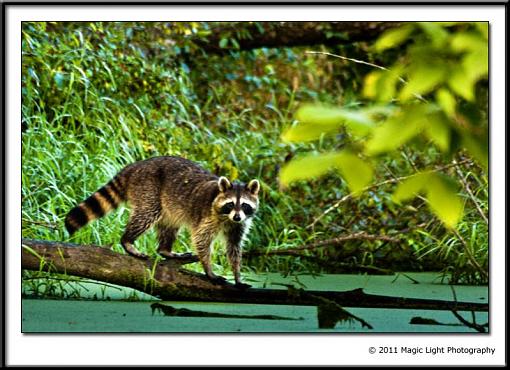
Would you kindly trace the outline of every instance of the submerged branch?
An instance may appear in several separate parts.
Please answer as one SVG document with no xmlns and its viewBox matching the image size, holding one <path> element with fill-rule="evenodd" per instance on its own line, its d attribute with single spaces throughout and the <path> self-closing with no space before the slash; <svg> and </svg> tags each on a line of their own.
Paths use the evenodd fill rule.
<svg viewBox="0 0 510 370">
<path fill-rule="evenodd" d="M 286 317 L 274 315 L 252 315 L 230 314 L 221 313 L 204 311 L 193 310 L 185 308 L 176 308 L 172 306 L 162 304 L 158 302 L 151 304 L 152 315 L 157 311 L 162 313 L 166 316 L 193 317 L 204 317 L 227 318 L 255 319 L 270 320 L 305 320 L 301 317 L 297 318 L 290 317 Z"/>
</svg>

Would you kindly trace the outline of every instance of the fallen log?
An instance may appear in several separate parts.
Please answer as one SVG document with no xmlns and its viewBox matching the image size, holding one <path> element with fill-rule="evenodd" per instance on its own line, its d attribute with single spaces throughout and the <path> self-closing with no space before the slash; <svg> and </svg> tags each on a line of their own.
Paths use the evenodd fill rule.
<svg viewBox="0 0 510 370">
<path fill-rule="evenodd" d="M 72 275 L 137 289 L 160 299 L 178 301 L 221 302 L 263 304 L 307 305 L 316 306 L 318 297 L 330 300 L 344 307 L 386 308 L 473 311 L 488 311 L 488 304 L 484 303 L 457 302 L 451 301 L 422 299 L 366 294 L 360 288 L 349 291 L 332 291 L 302 290 L 289 287 L 285 289 L 263 289 L 253 288 L 242 290 L 229 283 L 222 285 L 214 284 L 202 274 L 187 270 L 182 265 L 199 261 L 196 256 L 185 258 L 174 258 L 161 261 L 141 259 L 117 253 L 108 248 L 94 245 L 80 245 L 68 243 L 28 239 L 22 239 L 22 269 Z"/>
<path fill-rule="evenodd" d="M 269 48 L 274 48 L 319 45 L 334 46 L 362 41 L 371 41 L 377 39 L 385 30 L 401 26 L 403 22 L 357 21 L 348 21 L 346 22 L 254 22 L 250 23 L 242 22 L 222 22 L 211 27 L 209 35 L 205 38 L 194 38 L 193 41 L 199 48 L 207 53 L 222 55 L 234 50 L 251 50 L 264 47 Z M 234 38 L 237 44 L 236 48 L 223 46 L 221 41 L 226 38 Z"/>
</svg>

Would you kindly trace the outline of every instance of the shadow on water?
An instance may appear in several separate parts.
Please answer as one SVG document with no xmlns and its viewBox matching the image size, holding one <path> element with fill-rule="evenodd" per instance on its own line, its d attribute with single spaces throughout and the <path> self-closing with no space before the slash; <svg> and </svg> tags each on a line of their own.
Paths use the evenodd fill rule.
<svg viewBox="0 0 510 370">
<path fill-rule="evenodd" d="M 472 329 L 460 324 L 458 319 L 449 311 L 402 309 L 345 308 L 348 312 L 371 324 L 372 330 L 353 320 L 345 320 L 338 323 L 331 329 L 318 329 L 317 307 L 307 306 L 177 302 L 157 302 L 171 307 L 184 315 L 166 316 L 162 310 L 153 310 L 154 300 L 148 295 L 127 289 L 106 288 L 90 283 L 80 283 L 83 300 L 31 299 L 22 299 L 22 329 L 24 333 L 82 332 L 115 333 L 128 332 L 151 333 L 229 333 L 234 332 L 257 333 L 330 333 L 354 332 L 367 333 L 389 332 L 404 333 L 477 333 Z M 437 273 L 410 273 L 389 276 L 347 275 L 300 276 L 298 281 L 310 290 L 347 290 L 362 288 L 367 293 L 401 297 L 453 300 L 451 286 L 441 283 Z M 488 301 L 488 286 L 454 286 L 458 301 L 484 303 Z M 279 284 L 292 282 L 292 278 L 284 278 L 278 274 L 266 274 L 247 277 L 255 287 L 285 289 Z M 476 312 L 475 319 L 479 325 L 488 321 L 488 312 Z M 473 319 L 470 312 L 459 312 L 468 322 Z M 199 316 L 188 312 L 202 312 Z M 102 300 L 90 300 L 94 297 Z"/>
</svg>

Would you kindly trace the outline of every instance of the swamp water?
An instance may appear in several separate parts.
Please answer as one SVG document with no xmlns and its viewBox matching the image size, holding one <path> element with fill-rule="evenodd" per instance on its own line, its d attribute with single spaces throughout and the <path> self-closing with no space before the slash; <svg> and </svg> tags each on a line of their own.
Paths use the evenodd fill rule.
<svg viewBox="0 0 510 370">
<path fill-rule="evenodd" d="M 80 290 L 81 300 L 34 299 L 24 298 L 22 302 L 22 333 L 86 332 L 109 333 L 133 332 L 138 333 L 230 333 L 234 332 L 255 333 L 330 333 L 354 332 L 379 333 L 387 332 L 406 333 L 477 333 L 473 329 L 463 326 L 450 311 L 403 309 L 343 308 L 372 325 L 373 329 L 363 328 L 357 321 L 337 323 L 334 329 L 318 329 L 317 307 L 307 306 L 218 303 L 205 303 L 157 301 L 171 307 L 231 315 L 274 315 L 298 320 L 274 320 L 243 318 L 187 317 L 166 316 L 160 312 L 152 313 L 151 304 L 155 302 L 151 296 L 129 289 L 111 286 L 107 287 L 91 283 L 81 283 L 71 288 Z M 451 286 L 441 282 L 441 276 L 437 273 L 407 273 L 389 276 L 359 275 L 345 275 L 299 276 L 299 282 L 308 290 L 342 291 L 362 288 L 365 293 L 397 297 L 454 300 Z M 292 284 L 297 286 L 295 278 L 285 278 L 278 274 L 246 275 L 245 280 L 257 288 L 286 289 L 278 284 Z M 453 286 L 458 302 L 488 303 L 488 286 Z M 410 324 L 412 317 L 431 319 L 446 325 Z M 476 323 L 481 324 L 488 322 L 488 312 L 476 312 Z M 466 320 L 472 321 L 471 312 L 460 312 Z"/>
</svg>

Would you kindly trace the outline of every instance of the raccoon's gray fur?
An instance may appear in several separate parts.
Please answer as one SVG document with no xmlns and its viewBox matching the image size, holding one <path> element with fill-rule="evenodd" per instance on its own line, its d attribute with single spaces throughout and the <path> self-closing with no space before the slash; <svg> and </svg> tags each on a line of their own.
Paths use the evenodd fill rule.
<svg viewBox="0 0 510 370">
<path fill-rule="evenodd" d="M 70 211 L 65 220 L 65 226 L 71 235 L 92 220 L 101 217 L 111 210 L 115 209 L 123 202 L 127 202 L 131 209 L 129 220 L 121 240 L 122 247 L 130 254 L 142 258 L 147 257 L 134 247 L 135 240 L 152 226 L 156 225 L 159 243 L 158 253 L 166 257 L 176 256 L 171 252 L 178 230 L 182 227 L 190 228 L 192 240 L 205 272 L 210 279 L 219 282 L 225 279 L 212 273 L 210 250 L 211 244 L 216 236 L 222 234 L 225 238 L 227 246 L 227 254 L 233 270 L 236 284 L 243 286 L 240 275 L 242 242 L 250 227 L 252 217 L 258 207 L 258 196 L 260 185 L 257 180 L 251 180 L 248 184 L 232 183 L 225 177 L 218 177 L 208 172 L 195 163 L 184 158 L 172 156 L 163 156 L 137 162 L 126 167 L 117 174 L 112 180 Z"/>
</svg>

